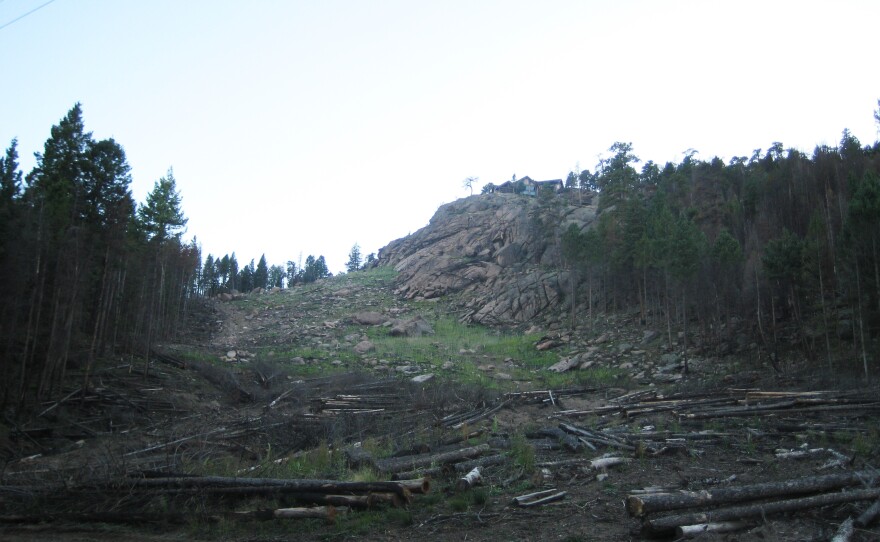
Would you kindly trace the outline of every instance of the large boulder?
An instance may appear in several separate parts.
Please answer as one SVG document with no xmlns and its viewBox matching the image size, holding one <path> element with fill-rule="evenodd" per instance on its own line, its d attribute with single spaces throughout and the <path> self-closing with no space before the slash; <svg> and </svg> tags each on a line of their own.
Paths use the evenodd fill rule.
<svg viewBox="0 0 880 542">
<path fill-rule="evenodd" d="M 380 313 L 372 311 L 365 311 L 354 314 L 351 318 L 353 322 L 362 325 L 381 325 L 388 321 L 388 317 Z"/>
<path fill-rule="evenodd" d="M 425 335 L 432 335 L 435 333 L 433 328 L 425 319 L 420 316 L 416 316 L 408 320 L 396 322 L 392 327 L 389 333 L 393 336 L 419 337 Z"/>
<path fill-rule="evenodd" d="M 561 195 L 548 199 L 502 193 L 495 193 L 464 198 L 440 207 L 427 226 L 379 250 L 378 265 L 392 265 L 398 272 L 397 294 L 409 299 L 430 299 L 461 292 L 465 305 L 464 320 L 485 324 L 525 323 L 560 307 L 570 286 L 568 274 L 563 270 L 559 239 L 566 228 L 573 224 L 583 231 L 592 226 L 596 216 L 596 198 L 582 200 L 590 204 L 578 204 L 577 199 Z"/>
</svg>

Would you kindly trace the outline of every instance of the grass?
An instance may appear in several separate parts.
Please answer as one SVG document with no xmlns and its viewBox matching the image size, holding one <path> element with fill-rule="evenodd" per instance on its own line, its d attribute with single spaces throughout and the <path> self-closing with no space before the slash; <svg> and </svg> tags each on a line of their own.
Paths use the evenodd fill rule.
<svg viewBox="0 0 880 542">
<path fill-rule="evenodd" d="M 534 448 L 528 442 L 526 438 L 523 434 L 515 434 L 511 440 L 511 447 L 510 452 L 515 464 L 523 469 L 526 474 L 532 473 L 535 469 L 535 465 L 536 461 Z"/>
</svg>

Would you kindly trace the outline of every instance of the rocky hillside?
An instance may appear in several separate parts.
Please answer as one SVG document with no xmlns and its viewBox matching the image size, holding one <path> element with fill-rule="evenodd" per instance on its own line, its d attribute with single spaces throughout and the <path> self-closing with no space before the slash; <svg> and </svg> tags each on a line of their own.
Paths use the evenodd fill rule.
<svg viewBox="0 0 880 542">
<path fill-rule="evenodd" d="M 582 229 L 590 226 L 597 215 L 596 201 L 573 202 L 561 195 L 540 198 L 513 194 L 495 193 L 467 197 L 440 207 L 427 226 L 404 238 L 393 241 L 379 251 L 378 265 L 393 265 L 399 274 L 397 293 L 409 299 L 429 299 L 452 294 L 461 294 L 465 320 L 490 325 L 521 323 L 537 319 L 552 320 L 564 306 L 569 277 L 561 264 L 559 241 L 563 232 L 573 223 Z"/>
</svg>

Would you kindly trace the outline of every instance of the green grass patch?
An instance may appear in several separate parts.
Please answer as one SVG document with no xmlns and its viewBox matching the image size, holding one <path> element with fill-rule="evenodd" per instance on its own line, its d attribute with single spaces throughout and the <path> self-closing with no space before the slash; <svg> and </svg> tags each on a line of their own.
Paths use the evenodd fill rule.
<svg viewBox="0 0 880 542">
<path fill-rule="evenodd" d="M 535 463 L 536 461 L 534 448 L 529 444 L 527 438 L 522 434 L 516 434 L 511 439 L 511 446 L 510 453 L 516 465 L 523 469 L 526 474 L 532 473 L 535 469 Z"/>
</svg>

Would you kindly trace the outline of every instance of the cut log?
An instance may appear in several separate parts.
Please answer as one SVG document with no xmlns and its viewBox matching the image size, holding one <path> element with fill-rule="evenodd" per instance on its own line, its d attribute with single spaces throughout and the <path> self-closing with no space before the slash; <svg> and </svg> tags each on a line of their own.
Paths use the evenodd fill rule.
<svg viewBox="0 0 880 542">
<path fill-rule="evenodd" d="M 505 454 L 497 454 L 489 456 L 481 457 L 476 459 L 464 461 L 454 464 L 454 470 L 457 472 L 467 472 L 475 467 L 484 467 L 501 464 L 509 461 L 510 457 Z"/>
<path fill-rule="evenodd" d="M 401 480 L 412 479 L 423 477 L 433 477 L 443 475 L 443 468 L 439 466 L 426 468 L 420 468 L 413 470 L 390 473 L 390 478 L 395 481 Z"/>
<path fill-rule="evenodd" d="M 871 500 L 880 497 L 880 488 L 865 489 L 831 493 L 797 499 L 769 502 L 690 513 L 664 517 L 645 521 L 643 525 L 643 533 L 648 536 L 671 536 L 677 527 L 694 524 L 720 522 L 760 517 L 776 514 L 856 501 Z"/>
<path fill-rule="evenodd" d="M 880 479 L 880 473 L 858 472 L 802 478 L 779 482 L 772 482 L 699 491 L 684 491 L 673 493 L 659 493 L 638 495 L 630 494 L 626 500 L 626 509 L 632 517 L 641 517 L 650 513 L 712 505 L 719 505 L 784 496 L 791 496 L 822 492 L 840 488 L 872 483 Z"/>
<path fill-rule="evenodd" d="M 614 436 L 593 431 L 565 423 L 560 423 L 559 428 L 568 433 L 576 435 L 594 444 L 600 444 L 605 446 L 614 447 L 625 450 L 634 451 L 635 447 L 619 440 Z"/>
<path fill-rule="evenodd" d="M 849 542 L 854 533 L 854 522 L 851 516 L 842 523 L 831 540 L 830 542 Z"/>
<path fill-rule="evenodd" d="M 490 450 L 489 444 L 481 444 L 476 446 L 441 453 L 410 456 L 377 460 L 376 465 L 379 471 L 389 473 L 407 471 L 437 463 L 437 464 L 452 463 L 462 460 L 477 457 Z"/>
<path fill-rule="evenodd" d="M 741 531 L 752 527 L 756 524 L 747 522 L 735 521 L 728 522 L 708 523 L 693 525 L 684 525 L 676 528 L 676 536 L 679 538 L 693 538 L 709 532 L 718 533 L 727 533 Z"/>
<path fill-rule="evenodd" d="M 475 467 L 463 477 L 458 480 L 456 487 L 458 491 L 464 491 L 470 489 L 475 486 L 482 484 L 482 478 L 480 470 L 480 467 Z"/>
<path fill-rule="evenodd" d="M 371 508 L 381 504 L 389 505 L 396 508 L 404 506 L 406 504 L 401 497 L 393 493 L 371 493 L 364 495 L 330 495 L 318 493 L 295 493 L 286 495 L 303 504 L 315 504 L 346 507 L 362 509 Z"/>
<path fill-rule="evenodd" d="M 877 500 L 854 521 L 854 525 L 857 527 L 862 528 L 870 526 L 880 515 L 880 500 Z"/>
<path fill-rule="evenodd" d="M 627 463 L 631 459 L 620 457 L 603 457 L 601 458 L 597 458 L 590 461 L 590 465 L 592 469 L 597 470 L 603 470 L 615 466 Z"/>
<path fill-rule="evenodd" d="M 461 443 L 474 438 L 477 438 L 486 432 L 488 430 L 481 428 L 464 434 L 460 434 L 449 438 L 440 443 L 442 445 L 447 446 Z"/>
<path fill-rule="evenodd" d="M 414 494 L 427 494 L 429 491 L 431 486 L 429 478 L 424 477 L 411 479 L 401 480 L 395 481 Z"/>
<path fill-rule="evenodd" d="M 410 491 L 398 482 L 344 482 L 333 480 L 303 479 L 282 479 L 205 476 L 203 477 L 133 479 L 99 484 L 83 484 L 73 489 L 80 491 L 123 491 L 128 492 L 138 489 L 178 489 L 199 488 L 208 492 L 215 488 L 225 489 L 234 488 L 261 488 L 268 493 L 319 493 L 343 495 L 348 494 L 383 493 L 395 493 L 406 502 L 410 502 Z"/>
<path fill-rule="evenodd" d="M 330 523 L 334 522 L 337 511 L 333 506 L 322 506 L 318 507 L 307 507 L 285 508 L 270 510 L 263 510 L 240 512 L 235 513 L 235 517 L 242 518 L 263 520 L 278 519 L 299 519 L 316 518 L 323 519 Z"/>
<path fill-rule="evenodd" d="M 513 498 L 513 504 L 522 507 L 531 507 L 538 506 L 563 499 L 566 495 L 568 493 L 564 491 L 560 492 L 556 488 L 532 493 Z"/>
<path fill-rule="evenodd" d="M 567 450 L 571 452 L 578 452 L 584 448 L 584 444 L 577 438 L 559 428 L 544 428 L 537 431 L 537 434 L 555 439 Z"/>
</svg>

